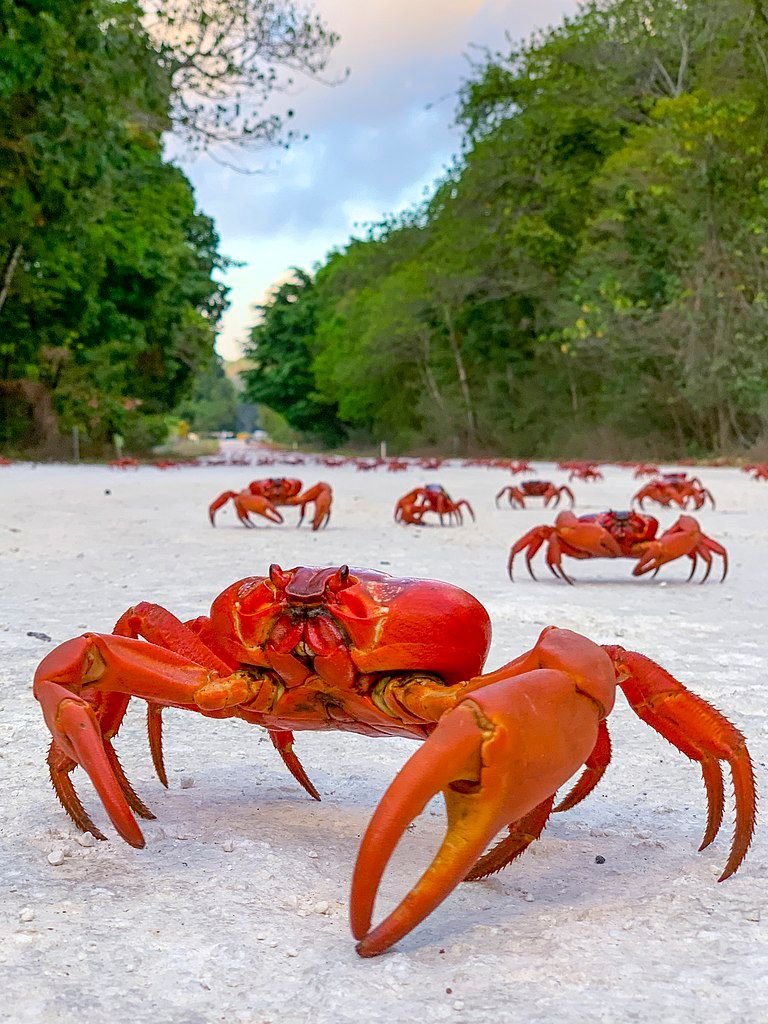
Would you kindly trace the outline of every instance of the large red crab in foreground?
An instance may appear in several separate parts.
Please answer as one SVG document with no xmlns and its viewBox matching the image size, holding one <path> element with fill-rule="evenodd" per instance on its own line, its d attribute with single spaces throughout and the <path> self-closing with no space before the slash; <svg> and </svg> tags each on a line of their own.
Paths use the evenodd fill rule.
<svg viewBox="0 0 768 1024">
<path fill-rule="evenodd" d="M 508 485 L 502 488 L 496 495 L 495 501 L 497 508 L 499 501 L 503 496 L 507 496 L 511 507 L 525 509 L 525 497 L 542 497 L 544 501 L 544 507 L 548 507 L 550 502 L 554 500 L 554 507 L 558 506 L 563 495 L 568 496 L 572 509 L 575 503 L 575 498 L 570 488 L 566 485 L 558 486 L 550 481 L 534 480 L 520 482 L 516 485 Z"/>
<path fill-rule="evenodd" d="M 508 564 L 510 579 L 512 575 L 514 559 L 520 552 L 525 551 L 528 571 L 533 578 L 532 559 L 542 546 L 547 544 L 546 563 L 552 573 L 570 583 L 574 583 L 563 568 L 562 559 L 564 555 L 579 559 L 624 557 L 638 559 L 632 574 L 639 577 L 651 572 L 655 575 L 664 564 L 685 556 L 691 559 L 691 569 L 688 579 L 692 579 L 699 557 L 706 563 L 706 570 L 701 582 L 705 582 L 710 573 L 714 554 L 723 558 L 722 582 L 727 575 L 728 557 L 725 547 L 703 533 L 696 518 L 681 515 L 674 525 L 657 538 L 659 523 L 654 517 L 630 511 L 611 511 L 577 517 L 571 512 L 560 512 L 553 526 L 537 526 L 518 540 L 511 549 Z"/>
<path fill-rule="evenodd" d="M 116 830 L 134 848 L 145 844 L 134 815 L 153 817 L 127 781 L 112 745 L 132 696 L 147 701 L 150 750 L 160 780 L 167 785 L 161 745 L 162 708 L 175 707 L 213 718 L 233 717 L 266 728 L 290 772 L 313 797 L 319 797 L 293 750 L 293 730 L 344 730 L 372 736 L 401 736 L 425 741 L 388 788 L 364 835 L 352 881 L 351 922 L 361 956 L 380 954 L 414 928 L 463 880 L 480 878 L 503 868 L 541 835 L 550 813 L 574 807 L 597 785 L 611 758 L 606 722 L 619 685 L 636 714 L 702 768 L 709 811 L 702 849 L 715 839 L 722 821 L 724 801 L 721 761 L 729 763 L 735 787 L 736 832 L 721 880 L 735 872 L 746 854 L 754 827 L 755 793 L 751 763 L 743 735 L 720 713 L 647 658 L 617 646 L 599 646 L 578 633 L 547 626 L 531 649 L 497 670 L 481 676 L 490 641 L 490 622 L 484 607 L 467 592 L 442 582 L 393 578 L 379 572 L 345 567 L 281 569 L 273 564 L 268 575 L 239 580 L 215 599 L 209 616 L 183 622 L 157 604 L 140 603 L 119 618 L 114 635 L 89 633 L 64 643 L 47 656 L 36 671 L 34 690 L 53 738 L 48 761 L 54 789 L 76 826 L 104 839 L 80 802 L 69 776 L 78 764 L 88 773 Z M 448 834 L 430 866 L 396 909 L 372 929 L 372 910 L 383 872 L 402 834 L 434 795 L 441 790 L 448 809 Z M 556 807 L 555 794 L 583 765 L 585 771 Z M 508 834 L 487 853 L 485 848 L 506 826 Z"/>
<path fill-rule="evenodd" d="M 245 490 L 239 492 L 227 491 L 218 496 L 209 507 L 209 517 L 211 524 L 215 526 L 215 513 L 231 500 L 241 523 L 248 527 L 254 527 L 249 514 L 259 515 L 274 523 L 283 524 L 283 517 L 276 506 L 300 506 L 299 525 L 303 523 L 307 504 L 315 503 L 311 530 L 315 531 L 328 524 L 332 503 L 332 490 L 329 484 L 321 482 L 301 493 L 302 481 L 290 478 L 268 478 L 251 482 Z"/>
<path fill-rule="evenodd" d="M 462 508 L 466 508 L 474 522 L 475 516 L 470 504 L 465 498 L 454 502 L 440 484 L 429 484 L 424 487 L 415 488 L 401 497 L 396 504 L 394 512 L 395 521 L 405 524 L 421 526 L 427 513 L 434 513 L 439 517 L 440 525 L 444 525 L 445 517 L 450 525 L 461 525 L 463 521 Z"/>
</svg>

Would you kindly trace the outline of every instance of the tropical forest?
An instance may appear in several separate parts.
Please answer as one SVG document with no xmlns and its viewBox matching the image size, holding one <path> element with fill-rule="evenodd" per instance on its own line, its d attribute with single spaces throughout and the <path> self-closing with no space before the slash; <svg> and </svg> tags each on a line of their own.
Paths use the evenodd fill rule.
<svg viewBox="0 0 768 1024">
<path fill-rule="evenodd" d="M 475 54 L 467 78 L 458 89 L 457 118 L 463 134 L 461 152 L 421 205 L 385 218 L 335 251 L 311 273 L 301 270 L 273 292 L 251 334 L 248 391 L 253 400 L 280 412 L 297 432 L 329 445 L 383 440 L 395 451 L 434 447 L 453 454 L 480 451 L 620 457 L 731 454 L 768 443 L 768 13 L 761 0 L 595 0 L 561 26 L 498 53 Z"/>
</svg>

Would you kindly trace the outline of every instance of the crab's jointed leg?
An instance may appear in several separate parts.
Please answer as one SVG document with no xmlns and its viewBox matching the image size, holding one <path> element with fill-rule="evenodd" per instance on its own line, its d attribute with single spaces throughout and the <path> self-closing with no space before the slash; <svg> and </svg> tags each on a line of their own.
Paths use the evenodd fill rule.
<svg viewBox="0 0 768 1024">
<path fill-rule="evenodd" d="M 668 672 L 643 655 L 616 647 L 605 647 L 616 667 L 617 681 L 636 714 L 680 751 L 700 764 L 708 801 L 708 817 L 706 831 L 700 849 L 706 848 L 716 837 L 722 821 L 724 799 L 721 761 L 728 763 L 733 779 L 736 814 L 734 837 L 726 866 L 719 880 L 723 881 L 735 872 L 745 857 L 754 831 L 756 800 L 753 770 L 745 738 L 717 709 L 685 687 Z"/>
<path fill-rule="evenodd" d="M 114 634 L 135 638 L 141 637 L 154 644 L 181 655 L 223 677 L 228 676 L 236 670 L 237 664 L 222 651 L 213 650 L 217 645 L 207 617 L 203 616 L 185 623 L 161 606 L 146 602 L 142 602 L 124 612 L 113 630 Z M 313 798 L 319 800 L 319 795 L 293 750 L 293 734 L 289 731 L 270 730 L 270 738 L 291 774 Z M 158 777 L 164 786 L 168 785 L 162 749 L 162 705 L 147 702 L 147 720 L 150 750 Z"/>
<path fill-rule="evenodd" d="M 320 482 L 296 497 L 291 499 L 288 504 L 300 505 L 300 514 L 297 526 L 302 526 L 307 504 L 313 501 L 315 509 L 312 521 L 312 530 L 316 531 L 322 527 L 326 526 L 330 519 L 332 500 L 332 490 L 329 484 Z"/>
<path fill-rule="evenodd" d="M 705 563 L 707 568 L 701 583 L 705 582 L 710 573 L 713 561 L 713 554 L 723 558 L 723 568 L 720 582 L 724 581 L 728 572 L 728 557 L 726 549 L 719 543 L 703 533 L 697 520 L 691 516 L 683 515 L 656 540 L 638 545 L 639 560 L 633 570 L 633 575 L 640 576 L 652 571 L 656 572 L 665 564 L 685 556 L 691 558 L 692 564 L 689 580 L 692 578 L 699 556 Z"/>
<path fill-rule="evenodd" d="M 259 515 L 276 524 L 283 524 L 283 518 L 279 511 L 268 498 L 260 495 L 253 495 L 246 492 L 238 492 L 226 491 L 214 500 L 209 507 L 209 517 L 211 524 L 215 527 L 215 512 L 230 500 L 233 501 L 238 518 L 243 525 L 249 528 L 254 528 L 254 523 L 250 520 L 249 513 Z"/>
<path fill-rule="evenodd" d="M 61 644 L 42 661 L 35 674 L 34 691 L 54 740 L 49 762 L 54 785 L 66 810 L 78 825 L 103 839 L 83 810 L 67 776 L 76 763 L 86 770 L 116 830 L 130 845 L 143 848 L 144 840 L 131 809 L 144 816 L 111 748 L 111 740 L 131 695 L 155 704 L 173 706 L 210 713 L 244 703 L 253 711 L 268 709 L 274 696 L 274 686 L 267 674 L 239 671 L 223 676 L 176 653 L 147 642 L 110 634 L 86 634 Z"/>
</svg>

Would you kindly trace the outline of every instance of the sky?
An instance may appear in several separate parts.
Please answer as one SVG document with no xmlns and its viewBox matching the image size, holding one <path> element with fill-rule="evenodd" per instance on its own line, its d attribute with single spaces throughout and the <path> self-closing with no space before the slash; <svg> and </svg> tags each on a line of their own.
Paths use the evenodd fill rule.
<svg viewBox="0 0 768 1024">
<path fill-rule="evenodd" d="M 331 249 L 341 245 L 371 222 L 416 203 L 458 151 L 461 133 L 453 126 L 457 90 L 471 69 L 467 57 L 474 45 L 507 50 L 506 34 L 514 41 L 529 35 L 533 29 L 555 24 L 577 8 L 574 0 L 315 0 L 314 9 L 341 38 L 322 81 L 299 79 L 284 102 L 295 110 L 293 127 L 310 137 L 288 150 L 245 154 L 213 153 L 257 172 L 244 175 L 205 155 L 174 154 L 194 185 L 199 207 L 215 219 L 223 254 L 244 264 L 224 274 L 231 302 L 216 349 L 226 358 L 238 358 L 256 315 L 254 309 L 296 265 L 308 270 Z"/>
</svg>

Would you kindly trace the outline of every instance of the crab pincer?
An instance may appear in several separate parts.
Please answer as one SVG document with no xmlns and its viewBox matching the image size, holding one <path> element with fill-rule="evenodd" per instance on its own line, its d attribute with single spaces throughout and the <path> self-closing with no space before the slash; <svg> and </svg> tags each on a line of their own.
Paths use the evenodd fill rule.
<svg viewBox="0 0 768 1024">
<path fill-rule="evenodd" d="M 364 835 L 353 878 L 351 902 L 351 923 L 360 956 L 376 956 L 404 936 L 440 904 L 477 864 L 487 846 L 506 825 L 514 824 L 547 801 L 551 808 L 553 794 L 586 762 L 597 742 L 599 721 L 613 707 L 614 675 L 609 659 L 594 645 L 589 649 L 561 631 L 556 631 L 575 655 L 576 663 L 590 662 L 582 691 L 571 674 L 558 666 L 559 657 L 541 657 L 541 649 L 516 662 L 492 675 L 494 681 L 472 690 L 458 706 L 443 717 L 428 740 L 409 760 L 383 797 Z M 405 829 L 438 791 L 444 794 L 448 820 L 447 834 L 431 865 L 401 903 L 384 921 L 370 931 L 373 904 L 386 865 Z M 522 851 L 517 844 L 508 856 L 502 857 L 492 870 L 498 870 Z M 538 831 L 542 830 L 549 814 L 545 812 Z M 553 667 L 536 667 L 547 662 Z"/>
</svg>

